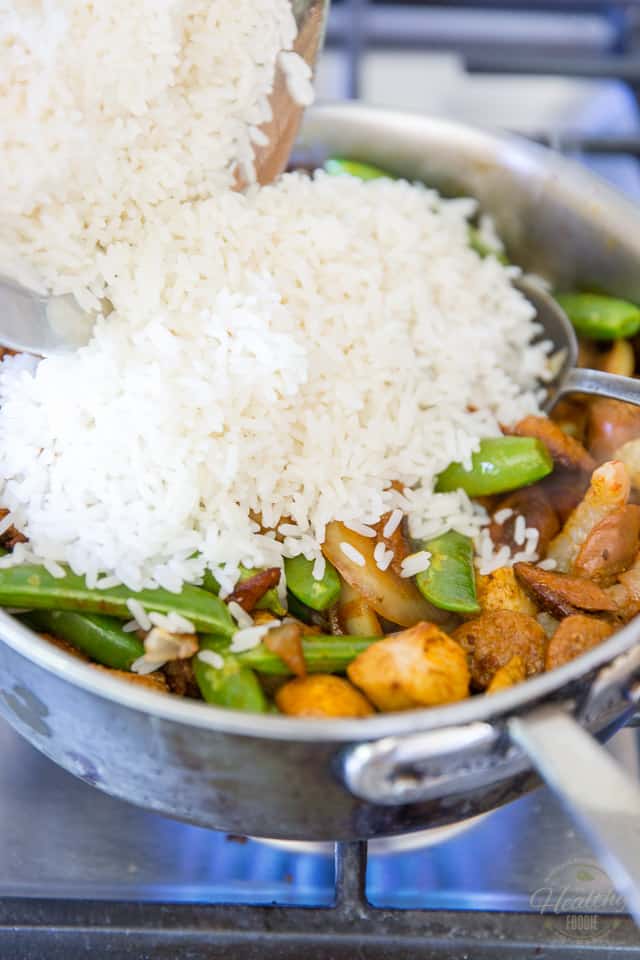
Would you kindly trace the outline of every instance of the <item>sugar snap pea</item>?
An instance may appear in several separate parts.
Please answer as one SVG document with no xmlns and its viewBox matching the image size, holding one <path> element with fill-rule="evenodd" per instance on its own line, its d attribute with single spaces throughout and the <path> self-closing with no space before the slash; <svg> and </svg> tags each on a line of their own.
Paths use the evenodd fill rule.
<svg viewBox="0 0 640 960">
<path fill-rule="evenodd" d="M 469 538 L 455 531 L 450 531 L 438 537 L 424 542 L 419 546 L 431 554 L 430 564 L 427 570 L 416 575 L 416 583 L 423 596 L 435 606 L 450 611 L 462 613 L 473 613 L 481 610 L 477 601 L 473 555 L 473 545 Z"/>
<path fill-rule="evenodd" d="M 21 565 L 0 569 L 0 606 L 31 609 L 62 610 L 102 614 L 128 620 L 131 616 L 126 600 L 133 599 L 141 603 L 146 610 L 162 613 L 177 612 L 191 621 L 198 630 L 211 631 L 230 637 L 237 629 L 225 605 L 221 600 L 204 590 L 185 584 L 179 594 L 160 589 L 146 590 L 134 592 L 123 586 L 102 590 L 88 588 L 84 578 L 67 571 L 62 578 L 53 577 L 44 567 L 33 565 Z"/>
<path fill-rule="evenodd" d="M 227 651 L 219 651 L 216 643 L 208 638 L 201 638 L 200 650 L 214 650 L 222 656 L 224 661 L 222 667 L 216 667 L 206 663 L 196 654 L 192 661 L 196 681 L 204 700 L 209 703 L 226 708 L 261 713 L 267 712 L 268 706 L 267 699 L 253 670 L 241 663 L 238 658 Z"/>
<path fill-rule="evenodd" d="M 302 637 L 302 645 L 306 668 L 309 673 L 343 673 L 354 658 L 381 637 L 372 637 L 314 635 Z M 252 649 L 233 655 L 239 664 L 263 674 L 278 676 L 291 676 L 291 670 L 277 654 L 271 652 L 262 643 Z M 225 656 L 230 647 L 226 638 L 206 637 L 207 648 L 215 650 Z"/>
<path fill-rule="evenodd" d="M 327 560 L 322 579 L 315 579 L 313 575 L 314 561 L 307 560 L 303 555 L 297 557 L 285 559 L 284 563 L 287 588 L 299 601 L 314 610 L 319 611 L 325 610 L 337 602 L 340 594 L 341 586 L 340 578 L 334 567 Z"/>
<path fill-rule="evenodd" d="M 461 489 L 471 496 L 489 495 L 513 490 L 534 483 L 553 471 L 553 462 L 547 447 L 538 438 L 504 436 L 483 439 L 477 452 L 472 455 L 471 469 L 466 471 L 460 463 L 453 463 L 438 476 L 435 488 L 437 492 L 446 492 Z"/>
<path fill-rule="evenodd" d="M 613 340 L 635 336 L 640 330 L 640 307 L 630 302 L 617 298 L 591 293 L 567 293 L 556 295 L 557 301 L 564 310 L 578 333 L 596 340 Z"/>
<path fill-rule="evenodd" d="M 98 614 L 79 614 L 71 611 L 51 610 L 40 610 L 31 612 L 22 618 L 28 625 L 37 630 L 49 633 L 66 641 L 102 665 L 118 670 L 130 670 L 132 663 L 144 654 L 144 645 L 135 634 L 123 632 L 121 621 Z"/>
<path fill-rule="evenodd" d="M 326 172 L 332 175 L 342 175 L 347 174 L 365 181 L 382 178 L 397 179 L 394 175 L 376 166 L 363 162 L 334 157 L 329 159 L 325 163 L 324 168 Z"/>
</svg>

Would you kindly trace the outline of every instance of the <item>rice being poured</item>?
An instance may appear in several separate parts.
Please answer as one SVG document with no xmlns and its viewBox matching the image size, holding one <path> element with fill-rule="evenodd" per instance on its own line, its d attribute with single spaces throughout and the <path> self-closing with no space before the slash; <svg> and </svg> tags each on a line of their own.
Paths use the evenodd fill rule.
<svg viewBox="0 0 640 960">
<path fill-rule="evenodd" d="M 20 277 L 27 285 L 50 287 L 57 293 L 73 292 L 85 308 L 96 308 L 104 292 L 98 254 L 115 242 L 137 245 L 144 221 L 165 219 L 177 204 L 215 195 L 233 186 L 236 172 L 246 181 L 253 180 L 253 145 L 265 141 L 261 126 L 271 119 L 270 95 L 279 61 L 295 98 L 305 104 L 312 98 L 308 67 L 291 49 L 297 33 L 289 0 L 100 0 L 92 5 L 80 0 L 3 0 L 0 9 L 0 274 Z"/>
<path fill-rule="evenodd" d="M 208 565 L 227 591 L 233 586 L 240 562 L 249 567 L 277 565 L 283 556 L 319 557 L 326 523 L 338 518 L 352 525 L 373 524 L 390 509 L 408 513 L 413 536 L 430 537 L 451 528 L 476 536 L 482 518 L 463 493 L 433 494 L 434 479 L 452 460 L 467 463 L 482 437 L 500 435 L 500 426 L 537 409 L 536 384 L 545 371 L 545 347 L 532 347 L 533 308 L 509 282 L 513 271 L 491 257 L 483 260 L 468 246 L 468 218 L 475 212 L 472 200 L 444 201 L 425 187 L 387 180 L 364 182 L 318 175 L 287 174 L 271 187 L 224 193 L 197 203 L 172 204 L 137 229 L 137 247 L 113 242 L 96 261 L 114 312 L 100 320 L 93 342 L 75 355 L 36 362 L 23 356 L 3 362 L 0 374 L 0 499 L 29 540 L 1 563 L 35 559 L 67 563 L 92 582 L 100 574 L 114 576 L 134 589 L 158 584 L 177 591 L 184 581 L 196 582 Z M 390 487 L 394 480 L 407 487 L 404 494 Z"/>
</svg>

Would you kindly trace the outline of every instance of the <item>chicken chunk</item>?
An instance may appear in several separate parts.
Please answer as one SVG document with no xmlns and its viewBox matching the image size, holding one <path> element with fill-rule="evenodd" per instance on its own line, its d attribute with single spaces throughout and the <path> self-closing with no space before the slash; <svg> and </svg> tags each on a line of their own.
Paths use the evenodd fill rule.
<svg viewBox="0 0 640 960">
<path fill-rule="evenodd" d="M 614 630 L 612 626 L 594 617 L 581 614 L 575 614 L 562 620 L 549 643 L 545 660 L 545 670 L 551 670 L 564 664 L 574 659 L 611 636 Z"/>
<path fill-rule="evenodd" d="M 487 688 L 486 692 L 490 694 L 495 693 L 508 688 L 522 682 L 526 679 L 526 670 L 524 662 L 521 656 L 516 654 L 502 667 L 496 672 Z"/>
<path fill-rule="evenodd" d="M 596 466 L 594 459 L 579 441 L 565 433 L 559 425 L 549 418 L 542 416 L 529 415 L 517 423 L 511 432 L 518 436 L 538 438 L 546 445 L 555 463 L 563 468 L 583 470 L 590 473 Z"/>
<path fill-rule="evenodd" d="M 632 564 L 640 546 L 640 506 L 628 504 L 609 514 L 592 529 L 583 544 L 574 563 L 572 572 L 580 576 L 603 582 L 611 581 L 616 575 L 624 571 Z"/>
<path fill-rule="evenodd" d="M 537 607 L 519 583 L 512 567 L 502 567 L 486 575 L 477 575 L 476 583 L 478 602 L 483 612 L 498 610 L 508 610 L 535 616 L 537 612 Z"/>
<path fill-rule="evenodd" d="M 557 567 L 561 572 L 570 570 L 577 557 L 581 547 L 594 527 L 608 515 L 626 504 L 630 493 L 630 479 L 625 467 L 620 461 L 609 461 L 594 471 L 586 494 L 568 518 L 561 532 L 554 538 L 549 547 L 548 556 L 556 561 Z"/>
<path fill-rule="evenodd" d="M 316 674 L 292 680 L 280 687 L 275 696 L 276 704 L 281 713 L 293 716 L 314 718 L 351 717 L 359 718 L 368 716 L 374 713 L 373 708 L 363 694 L 343 678 L 327 674 Z"/>
<path fill-rule="evenodd" d="M 528 592 L 541 607 L 557 617 L 563 617 L 582 611 L 614 611 L 617 605 L 608 594 L 597 584 L 590 580 L 543 569 L 532 564 L 518 562 L 514 567 L 515 574 Z"/>
<path fill-rule="evenodd" d="M 526 676 L 531 676 L 543 671 L 546 640 L 544 631 L 534 618 L 523 613 L 502 610 L 488 612 L 459 626 L 452 635 L 469 656 L 472 681 L 476 687 L 485 688 L 490 684 L 497 671 L 508 663 L 516 655 L 520 656 L 524 664 Z"/>
<path fill-rule="evenodd" d="M 404 710 L 422 706 L 433 706 L 464 699 L 469 693 L 469 673 L 466 656 L 461 647 L 433 624 L 422 622 L 411 628 L 376 642 L 356 657 L 347 670 L 348 677 L 382 711 Z"/>
</svg>

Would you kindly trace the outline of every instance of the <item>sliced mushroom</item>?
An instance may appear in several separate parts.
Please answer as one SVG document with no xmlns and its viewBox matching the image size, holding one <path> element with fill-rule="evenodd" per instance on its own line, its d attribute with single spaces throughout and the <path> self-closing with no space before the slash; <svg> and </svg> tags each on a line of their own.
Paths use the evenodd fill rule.
<svg viewBox="0 0 640 960">
<path fill-rule="evenodd" d="M 410 626 L 418 622 L 427 620 L 439 623 L 451 622 L 451 615 L 434 607 L 423 598 L 412 579 L 402 578 L 392 569 L 380 570 L 374 560 L 375 538 L 369 538 L 350 530 L 338 521 L 327 524 L 322 550 L 325 556 L 336 568 L 344 580 L 348 582 L 377 614 L 394 624 Z M 348 554 L 354 549 L 363 562 L 355 562 Z M 347 545 L 347 554 L 343 549 L 342 544 Z"/>
<path fill-rule="evenodd" d="M 502 667 L 496 672 L 486 691 L 489 695 L 508 688 L 522 682 L 526 679 L 526 670 L 524 662 L 521 656 L 516 654 Z"/>
<path fill-rule="evenodd" d="M 609 624 L 590 616 L 580 614 L 576 614 L 563 619 L 549 642 L 545 660 L 545 669 L 550 670 L 560 666 L 574 659 L 605 640 L 614 632 L 614 628 Z"/>
<path fill-rule="evenodd" d="M 516 563 L 514 569 L 517 577 L 537 603 L 556 617 L 564 617 L 583 610 L 592 611 L 614 611 L 617 607 L 612 598 L 598 585 L 592 581 L 583 578 L 541 569 L 540 567 L 526 563 Z"/>
<path fill-rule="evenodd" d="M 559 425 L 547 417 L 530 415 L 517 423 L 512 431 L 515 435 L 533 437 L 539 439 L 546 445 L 556 464 L 565 468 L 581 470 L 591 472 L 596 466 L 594 459 L 579 441 L 565 433 Z"/>
<path fill-rule="evenodd" d="M 195 677 L 191 660 L 170 660 L 164 666 L 162 670 L 165 676 L 170 692 L 180 696 L 200 699 L 200 692 Z"/>
<path fill-rule="evenodd" d="M 465 654 L 461 647 L 432 623 L 418 623 L 414 627 L 378 641 L 356 657 L 347 670 L 348 677 L 382 711 L 404 710 L 422 706 L 431 706 L 461 700 L 469 693 L 469 671 Z"/>
<path fill-rule="evenodd" d="M 494 518 L 489 527 L 490 536 L 496 546 L 508 545 L 512 553 L 520 549 L 514 540 L 516 520 L 519 515 L 524 516 L 526 527 L 536 528 L 539 533 L 537 552 L 544 555 L 550 542 L 560 529 L 560 523 L 557 514 L 543 490 L 538 485 L 521 488 L 500 501 L 495 512 L 509 509 L 513 511 L 513 515 L 499 525 Z"/>
<path fill-rule="evenodd" d="M 512 567 L 501 567 L 486 575 L 477 575 L 476 580 L 476 585 L 478 601 L 483 612 L 498 610 L 506 610 L 518 612 L 533 616 L 537 615 L 537 608 L 535 604 L 517 580 Z"/>
<path fill-rule="evenodd" d="M 527 677 L 543 671 L 546 640 L 544 630 L 533 617 L 514 611 L 499 610 L 488 612 L 458 627 L 452 636 L 468 654 L 474 686 L 484 689 L 488 686 L 499 669 L 505 666 L 516 655 L 520 656 L 524 664 Z"/>
<path fill-rule="evenodd" d="M 625 466 L 619 461 L 608 461 L 593 472 L 588 489 L 583 498 L 572 512 L 561 531 L 550 544 L 547 557 L 554 559 L 560 571 L 567 571 L 571 569 L 583 544 L 594 527 L 609 514 L 626 504 L 630 493 L 630 480 Z"/>
<path fill-rule="evenodd" d="M 578 576 L 588 578 L 603 582 L 609 581 L 631 565 L 640 547 L 640 506 L 628 504 L 609 514 L 592 529 L 580 549 L 572 570 Z"/>
<path fill-rule="evenodd" d="M 350 717 L 357 718 L 373 715 L 374 710 L 363 694 L 343 678 L 331 675 L 315 674 L 287 682 L 279 688 L 275 695 L 276 705 L 282 713 L 293 716 L 313 718 Z"/>
</svg>

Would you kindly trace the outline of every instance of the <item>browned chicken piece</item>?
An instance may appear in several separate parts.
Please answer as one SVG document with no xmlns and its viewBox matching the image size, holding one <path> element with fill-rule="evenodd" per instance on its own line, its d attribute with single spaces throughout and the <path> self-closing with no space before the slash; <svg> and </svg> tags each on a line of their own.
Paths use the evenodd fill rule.
<svg viewBox="0 0 640 960">
<path fill-rule="evenodd" d="M 564 664 L 574 659 L 611 636 L 615 629 L 611 625 L 593 617 L 581 614 L 576 614 L 567 617 L 561 621 L 548 646 L 545 661 L 545 670 L 551 670 Z"/>
<path fill-rule="evenodd" d="M 282 713 L 293 716 L 313 718 L 349 717 L 356 718 L 367 717 L 374 713 L 373 707 L 361 693 L 345 679 L 332 675 L 315 674 L 289 681 L 279 688 L 275 696 L 276 705 Z"/>
<path fill-rule="evenodd" d="M 588 446 L 595 459 L 599 462 L 609 459 L 614 456 L 616 450 L 628 441 L 640 438 L 640 407 L 603 397 L 592 398 L 589 404 L 588 437 Z"/>
<path fill-rule="evenodd" d="M 375 538 L 366 537 L 349 529 L 341 522 L 333 521 L 327 525 L 322 550 L 326 558 L 336 567 L 342 578 L 352 586 L 378 615 L 393 624 L 407 627 L 424 620 L 446 624 L 452 619 L 450 614 L 433 606 L 425 600 L 411 578 L 403 578 L 390 568 L 381 571 L 374 560 Z M 362 557 L 363 563 L 356 562 L 345 554 L 342 548 L 343 543 L 352 548 Z"/>
<path fill-rule="evenodd" d="M 526 679 L 526 669 L 525 664 L 521 656 L 516 654 L 502 667 L 495 673 L 486 691 L 489 694 L 495 693 L 508 688 L 522 682 Z"/>
<path fill-rule="evenodd" d="M 246 580 L 237 583 L 232 593 L 226 598 L 226 602 L 236 602 L 247 612 L 251 612 L 266 592 L 279 584 L 281 573 L 279 568 L 275 567 L 260 571 Z"/>
<path fill-rule="evenodd" d="M 495 512 L 507 509 L 513 510 L 513 515 L 500 525 L 493 519 L 489 527 L 490 536 L 496 546 L 508 545 L 512 553 L 519 549 L 514 540 L 516 519 L 518 515 L 524 516 L 527 527 L 534 527 L 539 531 L 538 554 L 544 555 L 551 541 L 560 529 L 559 519 L 547 496 L 539 486 L 531 486 L 515 491 L 500 501 Z"/>
<path fill-rule="evenodd" d="M 589 475 L 579 471 L 556 470 L 530 489 L 540 489 L 544 494 L 558 517 L 560 524 L 564 524 L 583 497 L 589 486 Z"/>
<path fill-rule="evenodd" d="M 354 659 L 347 669 L 348 678 L 366 694 L 380 711 L 398 711 L 423 706 L 434 706 L 463 699 L 469 694 L 469 672 L 465 653 L 459 645 L 432 623 L 418 623 L 413 627 L 374 643 Z"/>
<path fill-rule="evenodd" d="M 555 560 L 559 571 L 566 572 L 571 569 L 583 544 L 594 527 L 608 515 L 627 503 L 630 491 L 630 479 L 625 467 L 620 461 L 608 461 L 593 472 L 589 486 L 583 498 L 570 515 L 561 531 L 551 543 L 547 552 L 548 557 Z"/>
<path fill-rule="evenodd" d="M 622 339 L 615 340 L 610 349 L 598 357 L 597 363 L 597 367 L 605 372 L 630 377 L 634 375 L 635 369 L 635 356 L 632 344 L 628 340 Z"/>
<path fill-rule="evenodd" d="M 640 506 L 628 504 L 610 513 L 591 530 L 580 550 L 572 569 L 574 574 L 604 583 L 609 582 L 632 564 L 640 547 Z"/>
<path fill-rule="evenodd" d="M 302 644 L 302 631 L 297 623 L 285 623 L 281 626 L 271 629 L 263 639 L 264 646 L 282 660 L 296 677 L 304 677 L 306 673 L 306 666 Z"/>
<path fill-rule="evenodd" d="M 517 577 L 533 598 L 541 607 L 557 617 L 565 617 L 583 610 L 603 612 L 616 610 L 616 604 L 602 587 L 590 580 L 554 571 L 549 571 L 528 563 L 515 563 L 514 568 Z"/>
<path fill-rule="evenodd" d="M 498 610 L 506 610 L 518 612 L 533 616 L 537 615 L 537 607 L 517 580 L 512 567 L 501 567 L 486 575 L 477 575 L 476 584 L 478 602 L 483 612 Z"/>
<path fill-rule="evenodd" d="M 534 618 L 525 614 L 512 611 L 499 610 L 486 613 L 458 627 L 452 635 L 466 652 L 469 658 L 472 680 L 475 686 L 483 689 L 488 686 L 499 669 L 505 666 L 516 655 L 520 656 L 524 664 L 526 675 L 531 676 L 543 671 L 546 640 L 544 631 Z"/>
<path fill-rule="evenodd" d="M 18 530 L 12 525 L 0 535 L 0 546 L 11 552 L 17 543 L 23 543 L 27 542 L 27 538 Z M 0 521 L 8 515 L 9 511 L 4 508 L 0 508 Z"/>
<path fill-rule="evenodd" d="M 369 637 L 382 636 L 383 632 L 378 617 L 372 608 L 367 604 L 356 590 L 343 580 L 339 602 L 336 609 L 340 631 L 344 634 Z"/>
<path fill-rule="evenodd" d="M 389 536 L 385 537 L 383 531 L 392 513 L 383 514 L 378 523 L 372 526 L 376 531 L 376 537 L 375 542 L 383 542 L 386 549 L 393 551 L 393 558 L 389 566 L 396 573 L 400 575 L 402 568 L 402 562 L 411 552 L 407 538 L 405 534 L 403 521 L 398 525 L 393 533 Z"/>
<path fill-rule="evenodd" d="M 511 432 L 518 436 L 538 438 L 546 445 L 555 463 L 560 466 L 569 469 L 591 472 L 596 466 L 594 459 L 579 441 L 565 433 L 557 423 L 547 417 L 530 415 L 517 423 Z"/>
<path fill-rule="evenodd" d="M 91 666 L 113 677 L 121 679 L 135 685 L 160 692 L 166 693 L 170 692 L 168 684 L 164 674 L 158 671 L 149 674 L 143 675 L 127 671 L 112 669 L 92 662 Z"/>
<path fill-rule="evenodd" d="M 167 661 L 162 671 L 164 673 L 170 692 L 180 696 L 192 698 L 200 699 L 200 692 L 195 678 L 191 660 L 189 659 Z"/>
<path fill-rule="evenodd" d="M 587 422 L 587 407 L 584 401 L 573 398 L 568 398 L 562 399 L 555 405 L 550 417 L 565 433 L 582 443 L 585 435 Z"/>
</svg>

